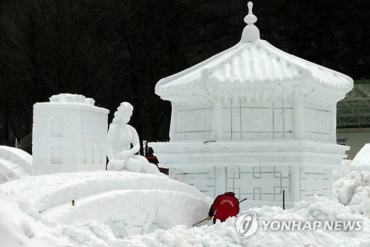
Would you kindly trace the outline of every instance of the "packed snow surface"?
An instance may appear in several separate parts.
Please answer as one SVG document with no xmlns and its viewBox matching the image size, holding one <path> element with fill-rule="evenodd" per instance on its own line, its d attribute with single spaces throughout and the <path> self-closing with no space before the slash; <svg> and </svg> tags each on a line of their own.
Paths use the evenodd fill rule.
<svg viewBox="0 0 370 247">
<path fill-rule="evenodd" d="M 100 222 L 109 227 L 117 238 L 123 238 L 129 235 L 149 233 L 157 229 L 168 229 L 180 224 L 190 227 L 195 221 L 207 214 L 210 201 L 200 191 L 189 185 L 175 181 L 162 174 L 157 175 L 128 172 L 96 171 L 97 172 L 63 173 L 29 177 L 4 184 L 2 188 L 16 199 L 20 204 L 23 210 L 36 219 L 41 219 L 45 223 L 53 226 L 57 222 L 61 224 L 71 224 L 76 221 L 83 222 L 92 221 Z"/>
<path fill-rule="evenodd" d="M 30 205 L 42 213 L 47 209 L 66 203 L 71 204 L 71 200 L 75 200 L 77 204 L 79 199 L 100 193 L 117 190 L 133 191 L 144 190 L 159 191 L 157 190 L 180 192 L 190 194 L 195 198 L 199 198 L 203 200 L 207 199 L 200 191 L 193 187 L 186 184 L 175 181 L 162 174 L 157 175 L 128 172 L 100 171 L 95 172 L 63 173 L 35 176 L 32 176 L 19 180 L 12 181 L 2 185 L 1 186 L 5 191 L 13 196 L 20 203 Z"/>
<path fill-rule="evenodd" d="M 240 238 L 235 228 L 235 218 L 230 218 L 225 222 L 212 225 L 208 222 L 198 227 L 190 227 L 194 223 L 206 218 L 209 201 L 203 194 L 192 187 L 161 176 L 126 172 L 88 172 L 84 173 L 58 174 L 24 178 L 1 185 L 0 189 L 6 191 L 7 195 L 0 191 L 0 247 L 67 246 L 89 247 L 154 246 L 269 246 L 341 246 L 346 247 L 357 246 L 361 247 L 370 246 L 370 218 L 360 210 L 359 201 L 368 199 L 369 183 L 368 184 L 369 173 L 353 172 L 335 182 L 335 194 L 337 199 L 331 200 L 318 196 L 309 201 L 296 203 L 294 209 L 284 210 L 278 207 L 270 207 L 252 208 L 247 211 L 257 213 L 258 221 L 275 220 L 293 220 L 298 221 L 311 220 L 361 220 L 363 230 L 355 231 L 333 231 L 317 229 L 313 231 L 273 231 L 265 230 L 260 226 L 257 233 L 245 239 Z M 70 198 L 75 198 L 75 206 L 71 205 Z M 23 213 L 18 207 L 14 199 L 18 202 Z M 27 216 L 24 212 L 32 216 Z"/>
<path fill-rule="evenodd" d="M 0 247 L 48 247 L 52 246 L 55 247 L 70 246 L 74 246 L 69 244 L 68 244 L 66 239 L 57 238 L 43 229 L 43 227 L 35 222 L 31 217 L 23 213 L 18 206 L 16 201 L 9 196 L 8 196 L 0 189 Z"/>
<path fill-rule="evenodd" d="M 286 247 L 307 246 L 370 246 L 370 220 L 359 215 L 353 215 L 348 208 L 336 202 L 323 198 L 315 198 L 313 201 L 296 203 L 295 208 L 287 211 L 277 207 L 269 207 L 255 208 L 250 210 L 256 212 L 259 220 L 345 220 L 363 220 L 363 230 L 346 232 L 342 231 L 325 231 L 321 230 L 309 231 L 265 231 L 260 227 L 256 234 L 248 238 L 244 239 L 240 239 L 235 229 L 235 218 L 231 218 L 223 223 L 217 223 L 211 226 L 205 226 L 187 229 L 185 226 L 177 226 L 174 228 L 166 231 L 158 230 L 151 234 L 131 236 L 125 239 L 127 246 L 249 246 L 282 246 Z"/>
</svg>

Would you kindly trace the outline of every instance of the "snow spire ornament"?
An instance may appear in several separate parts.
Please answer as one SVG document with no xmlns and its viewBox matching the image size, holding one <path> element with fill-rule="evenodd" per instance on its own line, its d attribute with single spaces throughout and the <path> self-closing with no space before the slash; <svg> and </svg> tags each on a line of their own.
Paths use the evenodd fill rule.
<svg viewBox="0 0 370 247">
<path fill-rule="evenodd" d="M 257 17 L 252 13 L 253 4 L 252 2 L 248 2 L 248 10 L 249 10 L 248 14 L 244 19 L 245 23 L 247 23 L 247 25 L 243 30 L 241 42 L 248 42 L 255 41 L 260 39 L 260 34 L 259 29 L 253 24 L 257 21 Z"/>
</svg>

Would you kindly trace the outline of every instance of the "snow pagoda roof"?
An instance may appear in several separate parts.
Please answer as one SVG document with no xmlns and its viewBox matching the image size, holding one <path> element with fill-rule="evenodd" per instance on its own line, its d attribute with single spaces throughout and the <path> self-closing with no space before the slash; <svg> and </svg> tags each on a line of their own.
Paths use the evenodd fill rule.
<svg viewBox="0 0 370 247">
<path fill-rule="evenodd" d="M 248 3 L 249 13 L 245 19 L 247 25 L 244 30 L 241 41 L 234 46 L 184 71 L 160 80 L 157 84 L 155 89 L 157 94 L 163 99 L 179 103 L 187 104 L 194 102 L 205 104 L 213 101 L 218 98 L 226 99 L 235 97 L 248 99 L 259 98 L 274 98 L 280 93 L 284 95 L 295 92 L 298 88 L 307 100 L 319 102 L 326 104 L 335 103 L 343 98 L 353 87 L 353 80 L 348 76 L 289 54 L 273 46 L 266 41 L 259 38 L 259 29 L 253 24 L 257 19 L 251 12 L 252 3 Z"/>
</svg>

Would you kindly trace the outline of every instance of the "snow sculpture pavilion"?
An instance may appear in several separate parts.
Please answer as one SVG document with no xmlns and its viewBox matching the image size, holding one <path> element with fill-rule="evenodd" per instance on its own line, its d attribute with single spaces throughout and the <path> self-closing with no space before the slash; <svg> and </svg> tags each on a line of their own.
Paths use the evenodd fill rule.
<svg viewBox="0 0 370 247">
<path fill-rule="evenodd" d="M 33 175 L 45 174 L 63 172 L 71 172 L 105 170 L 106 166 L 105 146 L 108 123 L 108 110 L 94 106 L 94 100 L 90 98 L 86 98 L 81 95 L 62 94 L 51 96 L 50 102 L 44 103 L 35 103 L 34 108 L 33 143 Z"/>
<path fill-rule="evenodd" d="M 340 165 L 348 147 L 336 144 L 336 103 L 344 97 L 353 87 L 353 80 L 345 75 L 289 54 L 260 39 L 259 29 L 253 24 L 258 20 L 252 13 L 252 3 L 248 3 L 249 13 L 245 18 L 247 25 L 238 44 L 184 71 L 161 80 L 157 83 L 155 91 L 162 99 L 171 101 L 172 109 L 170 132 L 170 141 L 165 143 L 150 143 L 161 166 L 170 168 L 170 177 L 193 185 L 209 196 L 215 196 L 226 191 L 234 191 L 239 198 L 248 198 L 250 206 L 262 204 L 281 205 L 284 190 L 287 206 L 293 202 L 307 199 L 314 194 L 331 197 L 333 168 Z"/>
</svg>

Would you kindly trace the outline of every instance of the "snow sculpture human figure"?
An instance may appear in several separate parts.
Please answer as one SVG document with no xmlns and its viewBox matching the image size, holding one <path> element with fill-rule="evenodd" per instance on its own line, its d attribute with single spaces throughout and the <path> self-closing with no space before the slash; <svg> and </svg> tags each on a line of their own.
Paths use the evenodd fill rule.
<svg viewBox="0 0 370 247">
<path fill-rule="evenodd" d="M 114 118 L 109 127 L 107 138 L 107 154 L 109 161 L 107 169 L 110 170 L 126 170 L 136 172 L 141 172 L 158 174 L 159 172 L 158 168 L 153 164 L 149 163 L 145 157 L 136 154 L 140 149 L 140 141 L 136 130 L 131 126 L 127 124 L 132 116 L 133 107 L 130 103 L 122 102 L 114 114 Z M 131 143 L 133 147 L 131 149 Z"/>
</svg>

